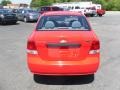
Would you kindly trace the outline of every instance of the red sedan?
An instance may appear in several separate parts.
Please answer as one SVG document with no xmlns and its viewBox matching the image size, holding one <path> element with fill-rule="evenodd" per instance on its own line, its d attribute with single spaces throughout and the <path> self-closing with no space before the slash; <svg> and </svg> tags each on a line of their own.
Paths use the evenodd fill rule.
<svg viewBox="0 0 120 90">
<path fill-rule="evenodd" d="M 41 15 L 39 19 L 35 29 L 29 37 L 28 39 L 27 46 L 27 60 L 28 66 L 30 70 L 33 74 L 42 75 L 58 75 L 62 76 L 67 75 L 86 75 L 93 74 L 97 71 L 100 61 L 100 45 L 99 40 L 96 35 L 92 29 L 85 16 L 81 14 L 76 12 L 64 11 L 58 11 L 54 12 L 48 12 Z"/>
</svg>

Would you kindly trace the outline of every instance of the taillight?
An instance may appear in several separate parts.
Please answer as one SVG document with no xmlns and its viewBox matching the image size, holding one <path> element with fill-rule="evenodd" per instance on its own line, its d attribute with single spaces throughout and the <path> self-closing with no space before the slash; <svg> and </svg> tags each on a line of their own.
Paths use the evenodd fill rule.
<svg viewBox="0 0 120 90">
<path fill-rule="evenodd" d="M 100 52 L 100 45 L 99 41 L 93 41 L 90 49 L 89 54 L 96 54 Z"/>
<path fill-rule="evenodd" d="M 34 41 L 28 41 L 27 44 L 27 53 L 32 54 L 38 54 L 36 46 Z"/>
</svg>

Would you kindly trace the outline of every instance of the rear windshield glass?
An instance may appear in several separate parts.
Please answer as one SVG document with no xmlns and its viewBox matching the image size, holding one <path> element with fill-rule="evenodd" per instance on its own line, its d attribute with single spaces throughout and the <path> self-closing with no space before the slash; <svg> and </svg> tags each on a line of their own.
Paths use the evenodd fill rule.
<svg viewBox="0 0 120 90">
<path fill-rule="evenodd" d="M 57 7 L 52 7 L 52 11 L 58 11 L 63 10 L 61 8 Z"/>
<path fill-rule="evenodd" d="M 43 7 L 42 6 L 41 11 L 50 11 L 51 8 L 49 7 Z"/>
<path fill-rule="evenodd" d="M 78 16 L 64 15 L 66 16 L 62 15 L 56 15 L 54 16 L 45 16 L 41 17 L 41 18 L 37 26 L 37 30 L 62 30 L 60 29 L 69 30 L 90 30 L 90 27 L 85 17 L 83 16 Z"/>
</svg>

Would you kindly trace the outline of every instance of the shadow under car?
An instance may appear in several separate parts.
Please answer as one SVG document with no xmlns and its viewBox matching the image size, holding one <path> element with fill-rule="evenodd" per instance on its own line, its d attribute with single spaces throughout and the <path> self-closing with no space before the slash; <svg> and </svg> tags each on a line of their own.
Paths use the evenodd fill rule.
<svg viewBox="0 0 120 90">
<path fill-rule="evenodd" d="M 94 74 L 90 75 L 75 76 L 48 76 L 36 75 L 36 73 L 33 77 L 35 82 L 40 84 L 53 85 L 75 85 L 88 84 L 93 82 L 94 80 Z"/>
</svg>

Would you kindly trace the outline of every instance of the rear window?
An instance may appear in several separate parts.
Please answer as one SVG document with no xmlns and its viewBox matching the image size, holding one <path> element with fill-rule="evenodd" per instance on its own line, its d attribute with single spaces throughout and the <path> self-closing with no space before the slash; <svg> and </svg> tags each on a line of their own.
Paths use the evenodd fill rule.
<svg viewBox="0 0 120 90">
<path fill-rule="evenodd" d="M 78 6 L 76 6 L 75 9 L 80 9 L 80 7 Z"/>
<path fill-rule="evenodd" d="M 52 7 L 53 12 L 54 11 L 58 11 L 63 10 L 61 8 L 57 7 Z"/>
<path fill-rule="evenodd" d="M 91 7 L 91 10 L 96 10 L 96 8 L 95 7 Z"/>
<path fill-rule="evenodd" d="M 83 16 L 78 16 L 64 15 L 66 16 L 60 15 L 56 15 L 54 16 L 45 16 L 41 17 L 41 18 L 37 26 L 37 30 L 62 30 L 60 29 L 69 30 L 90 30 L 90 27 L 85 17 Z"/>
<path fill-rule="evenodd" d="M 50 11 L 52 9 L 49 7 L 43 7 L 42 6 L 41 11 Z"/>
</svg>

